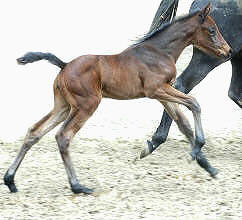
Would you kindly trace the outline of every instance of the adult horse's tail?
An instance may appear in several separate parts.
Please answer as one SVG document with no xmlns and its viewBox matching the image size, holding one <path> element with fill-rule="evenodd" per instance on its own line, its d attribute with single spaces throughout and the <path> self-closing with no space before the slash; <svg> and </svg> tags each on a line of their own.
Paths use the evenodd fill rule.
<svg viewBox="0 0 242 220">
<path fill-rule="evenodd" d="M 149 31 L 151 32 L 156 30 L 161 24 L 169 22 L 176 16 L 177 9 L 179 0 L 162 0 L 156 13 L 152 23 Z"/>
<path fill-rule="evenodd" d="M 54 55 L 50 53 L 34 52 L 29 52 L 24 55 L 24 56 L 17 59 L 18 64 L 25 65 L 25 64 L 30 63 L 41 60 L 47 60 L 54 65 L 55 65 L 63 69 L 67 63 L 66 63 L 62 61 Z"/>
</svg>

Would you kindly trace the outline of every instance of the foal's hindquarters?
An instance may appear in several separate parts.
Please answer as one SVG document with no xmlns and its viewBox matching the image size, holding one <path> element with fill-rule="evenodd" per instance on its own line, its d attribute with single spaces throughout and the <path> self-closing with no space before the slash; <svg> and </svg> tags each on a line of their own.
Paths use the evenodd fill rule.
<svg viewBox="0 0 242 220">
<path fill-rule="evenodd" d="M 27 133 L 24 139 L 24 142 L 16 158 L 7 171 L 4 177 L 4 181 L 5 183 L 9 188 L 11 192 L 17 192 L 17 189 L 14 182 L 14 177 L 17 170 L 25 156 L 25 155 L 30 148 L 36 143 L 46 134 L 67 118 L 68 115 L 70 111 L 70 107 L 63 96 L 62 95 L 58 85 L 59 84 L 61 75 L 58 75 L 54 83 L 54 107 L 52 111 L 51 111 L 39 121 L 31 127 L 29 128 Z"/>
<path fill-rule="evenodd" d="M 100 81 L 95 71 L 95 64 L 90 70 L 89 67 L 96 61 L 95 56 L 89 56 L 88 58 L 84 57 L 81 59 L 75 60 L 70 63 L 71 69 L 67 64 L 66 68 L 59 73 L 54 83 L 54 107 L 52 111 L 31 127 L 28 131 L 23 144 L 16 158 L 4 176 L 4 182 L 9 188 L 11 192 L 18 192 L 14 182 L 14 176 L 24 157 L 28 150 L 36 143 L 47 133 L 59 124 L 64 121 L 64 122 L 56 135 L 56 139 L 63 162 L 64 163 L 69 182 L 74 193 L 85 193 L 87 194 L 92 193 L 92 190 L 80 185 L 74 170 L 69 153 L 69 149 L 68 149 L 71 140 L 74 136 L 96 109 L 101 100 L 101 92 Z M 81 65 L 83 60 L 85 64 Z M 76 79 L 80 76 L 80 80 Z"/>
</svg>

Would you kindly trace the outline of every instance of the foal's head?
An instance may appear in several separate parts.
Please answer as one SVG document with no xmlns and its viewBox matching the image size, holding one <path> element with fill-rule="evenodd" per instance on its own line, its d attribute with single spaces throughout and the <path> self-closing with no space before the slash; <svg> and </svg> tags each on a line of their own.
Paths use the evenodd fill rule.
<svg viewBox="0 0 242 220">
<path fill-rule="evenodd" d="M 216 24 L 213 19 L 209 16 L 208 15 L 210 11 L 210 2 L 206 7 L 199 12 L 198 11 L 198 15 L 199 23 L 201 24 L 195 33 L 193 41 L 193 45 L 206 53 L 217 56 L 218 57 L 222 57 L 226 58 L 230 56 L 232 51 L 230 47 L 224 39 L 218 29 Z"/>
</svg>

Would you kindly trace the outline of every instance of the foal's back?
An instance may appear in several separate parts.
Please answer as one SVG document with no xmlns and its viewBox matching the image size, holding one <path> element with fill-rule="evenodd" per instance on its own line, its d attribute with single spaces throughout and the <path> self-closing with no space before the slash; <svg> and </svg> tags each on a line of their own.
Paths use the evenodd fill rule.
<svg viewBox="0 0 242 220">
<path fill-rule="evenodd" d="M 81 56 L 68 63 L 61 73 L 64 77 L 65 83 L 69 91 L 77 95 L 86 96 L 90 94 L 94 95 L 100 93 L 104 97 L 123 100 L 126 99 L 132 99 L 144 97 L 146 96 L 146 85 L 148 84 L 150 89 L 151 83 L 156 83 L 157 81 L 172 82 L 175 77 L 175 66 L 172 60 L 165 54 L 164 55 L 160 54 L 156 57 L 152 47 L 148 45 L 136 46 L 131 46 L 120 54 L 110 55 L 87 55 Z M 164 71 L 169 63 L 169 68 L 173 67 L 173 71 L 167 71 L 171 73 L 162 74 L 162 70 Z"/>
</svg>

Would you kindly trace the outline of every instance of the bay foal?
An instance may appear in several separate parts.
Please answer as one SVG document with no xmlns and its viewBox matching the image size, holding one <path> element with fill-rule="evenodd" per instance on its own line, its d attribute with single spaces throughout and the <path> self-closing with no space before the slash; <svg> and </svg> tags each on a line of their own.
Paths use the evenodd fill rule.
<svg viewBox="0 0 242 220">
<path fill-rule="evenodd" d="M 212 175 L 215 175 L 216 170 L 210 166 L 204 156 L 203 158 L 200 150 L 204 143 L 204 137 L 200 115 L 201 108 L 195 98 L 184 94 L 176 90 L 172 85 L 176 77 L 176 69 L 175 64 L 179 56 L 185 47 L 191 44 L 199 48 L 207 53 L 222 57 L 228 56 L 230 48 L 221 35 L 214 21 L 208 16 L 210 4 L 202 10 L 186 16 L 166 25 L 161 27 L 156 31 L 145 36 L 138 42 L 119 54 L 107 56 L 97 55 L 88 55 L 79 57 L 68 63 L 65 63 L 52 54 L 46 53 L 28 53 L 24 56 L 18 59 L 18 64 L 27 64 L 38 60 L 45 59 L 60 67 L 61 69 L 54 82 L 54 109 L 42 119 L 29 129 L 19 153 L 14 161 L 4 176 L 4 181 L 12 193 L 17 191 L 14 181 L 14 177 L 20 164 L 28 150 L 44 136 L 48 132 L 62 122 L 65 121 L 56 135 L 56 139 L 65 167 L 71 188 L 74 193 L 92 193 L 92 190 L 80 185 L 74 170 L 69 153 L 69 149 L 70 142 L 74 136 L 98 107 L 102 97 L 124 100 L 146 97 L 157 100 L 162 103 L 165 109 L 177 124 L 182 133 L 188 138 L 192 148 L 192 156 L 197 159 L 198 163 Z M 179 109 L 178 104 L 184 105 L 193 112 L 195 126 L 195 139 L 188 121 Z"/>
</svg>

